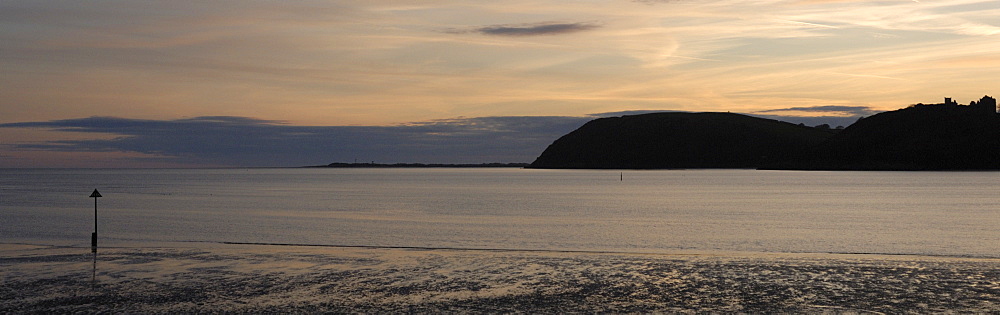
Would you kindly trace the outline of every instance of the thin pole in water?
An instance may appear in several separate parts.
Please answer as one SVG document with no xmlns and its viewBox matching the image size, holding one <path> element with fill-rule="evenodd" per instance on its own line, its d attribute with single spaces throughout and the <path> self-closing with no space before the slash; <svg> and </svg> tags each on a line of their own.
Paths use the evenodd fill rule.
<svg viewBox="0 0 1000 315">
<path fill-rule="evenodd" d="M 623 181 L 623 172 L 621 172 L 620 175 L 620 181 Z"/>
<path fill-rule="evenodd" d="M 97 198 L 103 197 L 96 188 L 89 197 L 94 198 L 94 231 L 92 235 L 92 252 L 96 253 L 97 245 L 97 202 Z"/>
</svg>

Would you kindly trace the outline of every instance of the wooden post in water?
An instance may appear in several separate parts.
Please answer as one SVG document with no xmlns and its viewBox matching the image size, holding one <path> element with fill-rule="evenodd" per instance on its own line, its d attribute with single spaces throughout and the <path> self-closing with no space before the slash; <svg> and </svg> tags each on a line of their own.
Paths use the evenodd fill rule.
<svg viewBox="0 0 1000 315">
<path fill-rule="evenodd" d="M 94 214 L 95 218 L 94 223 L 94 231 L 92 234 L 92 252 L 96 254 L 97 246 L 97 198 L 103 197 L 96 188 L 89 197 L 94 198 Z"/>
</svg>

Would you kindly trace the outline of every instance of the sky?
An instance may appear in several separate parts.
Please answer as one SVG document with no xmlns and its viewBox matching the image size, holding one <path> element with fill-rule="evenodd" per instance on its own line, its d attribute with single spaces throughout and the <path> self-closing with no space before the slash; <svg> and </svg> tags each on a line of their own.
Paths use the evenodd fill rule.
<svg viewBox="0 0 1000 315">
<path fill-rule="evenodd" d="M 272 1 L 86 1 L 0 0 L 0 167 L 239 167 L 320 165 L 334 162 L 419 163 L 530 162 L 557 138 L 594 118 L 655 111 L 736 112 L 806 124 L 848 125 L 859 117 L 951 97 L 963 104 L 1000 91 L 1000 0 L 904 0 L 894 1 L 816 0 L 704 1 L 700 0 L 448 1 Z"/>
</svg>

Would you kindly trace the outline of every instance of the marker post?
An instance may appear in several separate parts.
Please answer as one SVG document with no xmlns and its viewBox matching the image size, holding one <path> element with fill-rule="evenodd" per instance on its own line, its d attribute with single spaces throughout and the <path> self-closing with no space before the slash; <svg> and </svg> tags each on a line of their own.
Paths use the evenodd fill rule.
<svg viewBox="0 0 1000 315">
<path fill-rule="evenodd" d="M 92 234 L 92 252 L 96 253 L 97 247 L 97 198 L 103 197 L 96 188 L 89 197 L 94 198 L 94 231 Z"/>
</svg>

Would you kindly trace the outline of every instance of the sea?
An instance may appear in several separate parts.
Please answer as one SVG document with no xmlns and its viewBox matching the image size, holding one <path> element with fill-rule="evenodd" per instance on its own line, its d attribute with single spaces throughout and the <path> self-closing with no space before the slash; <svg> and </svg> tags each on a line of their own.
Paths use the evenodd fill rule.
<svg viewBox="0 0 1000 315">
<path fill-rule="evenodd" d="M 255 168 L 243 169 L 0 169 L 0 243 L 89 247 L 95 222 L 100 246 L 165 246 L 171 244 L 255 244 L 447 249 L 646 253 L 746 252 L 761 253 L 835 253 L 1000 258 L 1000 172 L 896 172 L 717 170 L 550 170 L 508 168 Z M 89 198 L 96 188 L 103 197 Z"/>
</svg>

